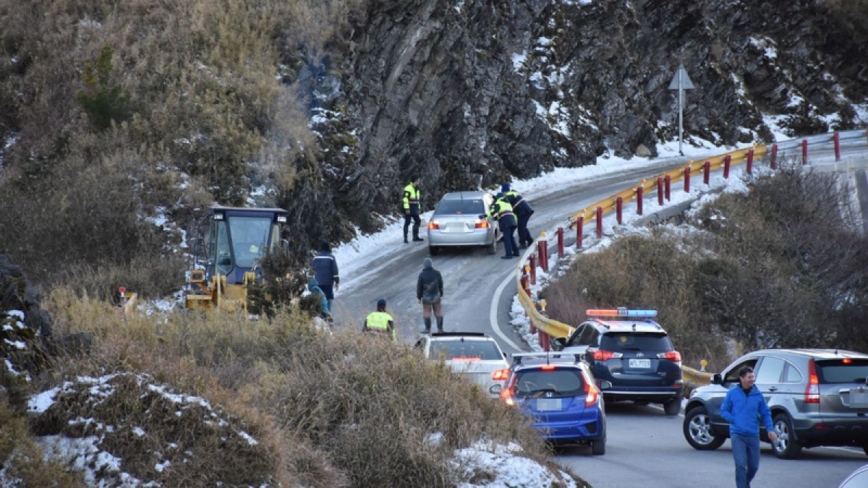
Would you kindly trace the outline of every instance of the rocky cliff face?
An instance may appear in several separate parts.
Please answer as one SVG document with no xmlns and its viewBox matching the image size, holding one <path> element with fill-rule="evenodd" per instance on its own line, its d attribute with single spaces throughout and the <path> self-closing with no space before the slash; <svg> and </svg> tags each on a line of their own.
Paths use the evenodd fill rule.
<svg viewBox="0 0 868 488">
<path fill-rule="evenodd" d="M 424 207 L 430 210 L 444 191 L 460 189 L 488 188 L 514 177 L 527 178 L 558 166 L 574 167 L 593 163 L 598 156 L 654 155 L 656 143 L 678 137 L 676 92 L 667 88 L 679 64 L 683 64 L 696 88 L 685 93 L 684 138 L 696 136 L 722 145 L 770 139 L 771 133 L 761 114 L 775 114 L 794 136 L 861 124 L 850 105 L 864 103 L 868 89 L 868 43 L 839 26 L 821 1 L 765 2 L 730 0 L 630 0 L 625 2 L 556 0 L 372 0 L 365 14 L 354 20 L 354 29 L 331 47 L 342 55 L 324 57 L 320 66 L 311 66 L 304 85 L 313 96 L 314 128 L 322 135 L 323 164 L 281 202 L 312 235 L 347 238 L 349 229 L 336 229 L 332 222 L 350 220 L 366 231 L 377 228 L 376 214 L 395 214 L 402 187 L 413 173 L 421 175 Z M 330 67 L 328 59 L 341 59 L 340 65 Z"/>
</svg>

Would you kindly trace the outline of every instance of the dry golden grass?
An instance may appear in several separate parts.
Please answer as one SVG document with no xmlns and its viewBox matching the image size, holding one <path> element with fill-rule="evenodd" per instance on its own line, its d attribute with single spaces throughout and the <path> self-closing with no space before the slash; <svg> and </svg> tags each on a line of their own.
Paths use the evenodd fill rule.
<svg viewBox="0 0 868 488">
<path fill-rule="evenodd" d="M 271 320 L 249 320 L 239 315 L 180 312 L 157 318 L 142 314 L 122 319 L 114 308 L 102 301 L 82 296 L 68 287 L 54 290 L 44 305 L 55 317 L 55 334 L 87 333 L 93 340 L 89 355 L 64 354 L 52 375 L 41 379 L 43 387 L 80 375 L 98 376 L 113 372 L 147 374 L 156 382 L 189 395 L 199 395 L 220 408 L 261 443 L 231 459 L 221 456 L 218 438 L 204 430 L 198 438 L 183 438 L 199 452 L 211 452 L 210 461 L 200 460 L 190 467 L 194 472 L 238 473 L 234 480 L 281 479 L 313 486 L 452 486 L 454 473 L 449 461 L 457 448 L 467 446 L 483 438 L 500 442 L 519 441 L 528 456 L 549 464 L 548 449 L 522 413 L 492 399 L 477 387 L 460 381 L 447 367 L 427 360 L 405 346 L 372 340 L 357 331 L 342 331 L 333 337 L 312 327 L 309 317 L 298 309 L 279 310 Z M 146 396 L 132 379 L 114 386 L 126 393 L 99 413 L 107 424 L 124 425 L 124 419 L 145 427 L 153 444 L 176 442 L 177 432 L 201 430 L 194 417 L 171 422 L 143 413 L 157 408 L 160 399 Z M 127 431 L 118 433 L 113 444 L 139 473 L 151 473 L 145 444 Z M 66 425 L 63 417 L 48 417 L 41 430 L 52 430 L 51 425 Z M 164 479 L 170 486 L 195 486 L 188 478 Z"/>
</svg>

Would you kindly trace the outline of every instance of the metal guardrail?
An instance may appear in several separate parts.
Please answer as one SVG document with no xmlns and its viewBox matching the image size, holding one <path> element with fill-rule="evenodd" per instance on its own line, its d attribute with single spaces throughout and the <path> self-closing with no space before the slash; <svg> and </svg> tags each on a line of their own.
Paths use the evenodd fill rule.
<svg viewBox="0 0 868 488">
<path fill-rule="evenodd" d="M 705 168 L 705 163 L 709 161 L 710 171 L 720 170 L 725 164 L 728 155 L 731 165 L 739 164 L 747 161 L 749 153 L 753 151 L 753 159 L 766 158 L 771 150 L 767 145 L 754 145 L 696 161 L 688 161 L 687 165 L 660 174 L 648 179 L 644 179 L 637 185 L 605 198 L 567 218 L 570 228 L 574 228 L 580 217 L 586 225 L 596 218 L 596 209 L 601 207 L 603 216 L 615 210 L 619 197 L 623 203 L 632 201 L 637 197 L 639 185 L 643 188 L 643 194 L 656 189 L 657 179 L 669 176 L 671 183 L 683 180 L 688 167 L 692 176 Z M 523 256 L 516 272 L 516 282 L 519 300 L 533 326 L 552 337 L 567 337 L 575 330 L 570 325 L 551 319 L 542 314 L 522 286 L 522 271 L 526 265 L 529 255 L 533 253 L 533 247 L 529 247 Z M 798 139 L 793 139 L 777 143 L 777 157 L 793 156 L 790 152 L 797 149 L 801 152 L 804 143 L 812 146 L 834 143 L 834 134 L 821 134 Z M 686 387 L 693 388 L 710 383 L 711 374 L 686 366 L 681 366 Z M 868 131 L 860 129 L 837 133 L 839 144 L 868 138 Z"/>
</svg>

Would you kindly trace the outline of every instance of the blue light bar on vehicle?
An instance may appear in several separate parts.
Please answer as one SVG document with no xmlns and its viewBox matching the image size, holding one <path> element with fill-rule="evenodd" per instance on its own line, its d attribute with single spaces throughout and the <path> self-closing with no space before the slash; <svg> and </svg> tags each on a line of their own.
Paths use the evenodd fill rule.
<svg viewBox="0 0 868 488">
<path fill-rule="evenodd" d="M 657 316 L 657 310 L 635 310 L 623 308 L 619 308 L 617 309 L 590 309 L 586 310 L 586 315 L 589 317 L 617 317 L 640 318 L 652 318 Z"/>
</svg>

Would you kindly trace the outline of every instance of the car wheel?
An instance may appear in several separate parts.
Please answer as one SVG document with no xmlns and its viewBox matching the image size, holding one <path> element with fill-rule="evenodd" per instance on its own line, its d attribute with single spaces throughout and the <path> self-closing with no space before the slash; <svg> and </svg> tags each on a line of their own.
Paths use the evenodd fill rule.
<svg viewBox="0 0 868 488">
<path fill-rule="evenodd" d="M 726 438 L 721 436 L 714 435 L 711 424 L 711 419 L 704 407 L 695 407 L 687 412 L 683 424 L 683 433 L 688 443 L 694 448 L 698 450 L 714 450 L 718 448 L 725 442 Z"/>
<path fill-rule="evenodd" d="M 487 246 L 487 251 L 489 255 L 495 255 L 497 252 L 497 234 L 495 233 L 491 244 Z"/>
<path fill-rule="evenodd" d="M 429 245 L 429 254 L 433 256 L 436 256 L 439 252 L 440 251 L 439 247 Z"/>
<path fill-rule="evenodd" d="M 773 423 L 779 439 L 772 444 L 772 448 L 776 456 L 783 459 L 792 459 L 798 456 L 802 448 L 796 439 L 791 420 L 787 414 L 781 413 L 774 416 Z"/>
<path fill-rule="evenodd" d="M 681 399 L 676 399 L 669 402 L 663 404 L 665 414 L 669 416 L 675 416 L 679 414 L 681 410 Z"/>
<path fill-rule="evenodd" d="M 603 436 L 599 439 L 593 440 L 591 445 L 592 449 L 592 455 L 604 455 L 606 450 L 606 435 L 604 430 Z"/>
</svg>

